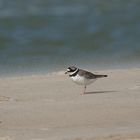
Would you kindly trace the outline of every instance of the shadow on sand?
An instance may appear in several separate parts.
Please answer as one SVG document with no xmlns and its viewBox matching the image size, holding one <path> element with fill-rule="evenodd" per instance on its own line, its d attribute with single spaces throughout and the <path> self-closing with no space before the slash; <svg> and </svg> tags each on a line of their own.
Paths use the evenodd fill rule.
<svg viewBox="0 0 140 140">
<path fill-rule="evenodd" d="M 86 92 L 85 95 L 88 94 L 100 94 L 111 93 L 118 92 L 116 91 L 95 91 L 91 92 Z"/>
</svg>

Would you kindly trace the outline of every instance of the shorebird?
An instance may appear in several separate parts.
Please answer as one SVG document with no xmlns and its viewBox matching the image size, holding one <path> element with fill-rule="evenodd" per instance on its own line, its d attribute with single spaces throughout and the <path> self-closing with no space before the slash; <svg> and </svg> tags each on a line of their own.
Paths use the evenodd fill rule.
<svg viewBox="0 0 140 140">
<path fill-rule="evenodd" d="M 71 67 L 68 67 L 66 72 L 65 73 L 65 74 L 69 74 L 69 76 L 75 83 L 79 85 L 83 85 L 84 87 L 84 89 L 82 95 L 86 93 L 86 86 L 89 85 L 98 79 L 98 78 L 107 77 L 107 75 L 102 75 L 94 74 L 88 71 L 81 69 L 78 68 L 74 66 L 69 66 Z"/>
</svg>

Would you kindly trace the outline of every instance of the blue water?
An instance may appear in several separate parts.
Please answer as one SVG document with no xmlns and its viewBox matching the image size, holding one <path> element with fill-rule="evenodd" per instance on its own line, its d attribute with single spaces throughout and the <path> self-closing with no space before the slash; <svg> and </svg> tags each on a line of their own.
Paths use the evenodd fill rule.
<svg viewBox="0 0 140 140">
<path fill-rule="evenodd" d="M 113 68 L 133 66 L 134 67 L 140 67 L 140 1 L 138 0 L 66 0 L 17 0 L 0 0 L 0 75 L 31 73 L 47 73 L 65 69 L 69 65 L 76 65 L 82 67 L 87 67 L 95 69 L 102 68 Z"/>
</svg>

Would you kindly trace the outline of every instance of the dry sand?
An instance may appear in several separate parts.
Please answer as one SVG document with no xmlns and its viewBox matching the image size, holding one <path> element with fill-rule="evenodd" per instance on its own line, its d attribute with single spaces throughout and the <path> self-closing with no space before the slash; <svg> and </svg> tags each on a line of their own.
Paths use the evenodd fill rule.
<svg viewBox="0 0 140 140">
<path fill-rule="evenodd" d="M 110 77 L 98 80 L 87 88 L 87 94 L 83 96 L 80 95 L 82 91 L 82 87 L 75 84 L 70 80 L 67 76 L 60 73 L 51 75 L 40 75 L 32 76 L 14 77 L 0 78 L 0 140 L 140 140 L 140 69 L 129 69 L 125 70 L 110 70 L 100 71 L 97 73 L 104 74 L 108 74 Z"/>
</svg>

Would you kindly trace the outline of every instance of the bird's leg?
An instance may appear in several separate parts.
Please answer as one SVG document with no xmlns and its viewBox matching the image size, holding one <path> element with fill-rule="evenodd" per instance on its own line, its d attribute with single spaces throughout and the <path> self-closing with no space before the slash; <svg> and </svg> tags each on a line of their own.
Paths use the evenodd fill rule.
<svg viewBox="0 0 140 140">
<path fill-rule="evenodd" d="M 83 96 L 86 92 L 86 84 L 84 87 L 84 90 L 82 94 Z"/>
</svg>

